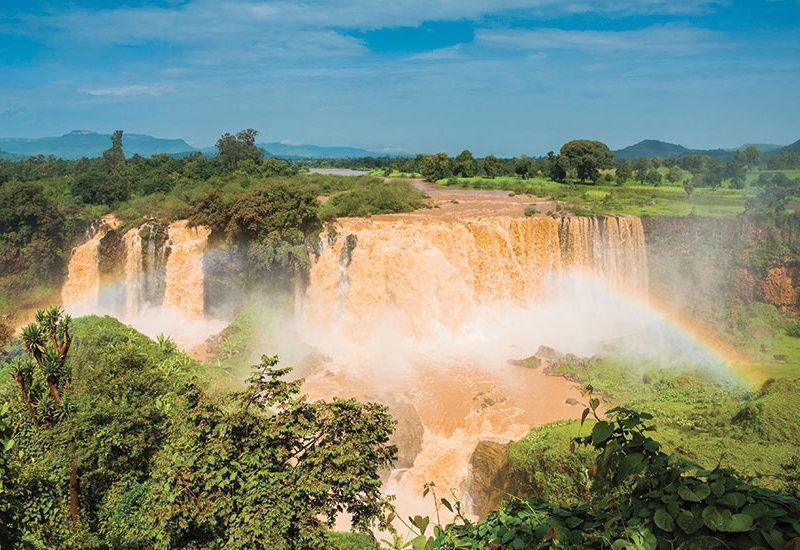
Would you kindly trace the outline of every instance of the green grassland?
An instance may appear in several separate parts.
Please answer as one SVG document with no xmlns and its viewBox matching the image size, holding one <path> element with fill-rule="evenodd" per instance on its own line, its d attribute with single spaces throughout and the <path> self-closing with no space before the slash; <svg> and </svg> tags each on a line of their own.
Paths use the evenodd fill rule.
<svg viewBox="0 0 800 550">
<path fill-rule="evenodd" d="M 795 412 L 800 405 L 800 379 L 784 378 L 769 382 L 757 391 L 744 390 L 737 382 L 722 382 L 701 372 L 640 371 L 638 367 L 609 359 L 591 361 L 588 369 L 562 368 L 555 371 L 573 376 L 582 384 L 592 384 L 603 396 L 604 406 L 623 405 L 653 414 L 654 436 L 668 452 L 675 452 L 705 467 L 723 466 L 733 468 L 765 487 L 780 489 L 782 467 L 800 454 L 800 433 L 795 422 Z M 512 485 L 521 496 L 538 496 L 568 505 L 580 499 L 587 479 L 586 470 L 593 461 L 593 455 L 582 448 L 571 448 L 570 439 L 591 432 L 591 421 L 582 427 L 577 419 L 548 425 L 533 430 L 523 439 L 511 445 L 508 455 Z"/>
<path fill-rule="evenodd" d="M 726 188 L 713 189 L 707 188 L 697 188 L 690 197 L 680 185 L 655 185 L 627 184 L 622 186 L 602 184 L 592 185 L 564 184 L 541 178 L 525 179 L 507 176 L 492 179 L 482 178 L 451 178 L 442 183 L 455 186 L 477 189 L 503 189 L 518 194 L 529 194 L 557 201 L 566 212 L 581 215 L 627 214 L 645 216 L 680 216 L 693 215 L 711 217 L 733 216 L 744 212 L 747 199 L 756 193 L 751 189 L 741 190 Z"/>
</svg>

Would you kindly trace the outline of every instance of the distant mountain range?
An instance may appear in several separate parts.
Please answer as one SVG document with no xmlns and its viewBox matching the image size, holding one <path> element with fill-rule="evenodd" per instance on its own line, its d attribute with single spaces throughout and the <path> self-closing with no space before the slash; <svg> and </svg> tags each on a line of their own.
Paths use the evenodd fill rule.
<svg viewBox="0 0 800 550">
<path fill-rule="evenodd" d="M 65 159 L 91 158 L 100 156 L 111 145 L 111 135 L 82 130 L 76 130 L 61 136 L 37 138 L 0 138 L 0 158 L 17 159 L 37 155 L 51 155 Z M 269 155 L 289 159 L 316 159 L 349 158 L 372 156 L 385 156 L 388 154 L 349 147 L 331 147 L 312 145 L 289 144 L 278 142 L 257 144 Z M 166 139 L 140 134 L 124 133 L 123 138 L 123 147 L 126 155 L 150 156 L 160 153 L 165 153 L 178 157 L 198 152 L 210 155 L 216 154 L 216 147 L 195 148 L 182 139 Z"/>
<path fill-rule="evenodd" d="M 26 156 L 40 155 L 51 155 L 65 159 L 77 159 L 83 157 L 99 157 L 111 144 L 111 135 L 81 130 L 75 130 L 62 136 L 25 139 L 27 138 L 0 138 L 0 149 L 8 153 Z M 125 133 L 123 139 L 124 149 L 127 155 L 138 154 L 144 156 L 150 156 L 159 153 L 173 154 L 190 151 L 194 148 L 181 139 L 164 139 L 141 134 L 129 134 Z"/>
<path fill-rule="evenodd" d="M 392 154 L 382 153 L 358 148 L 346 147 L 331 147 L 314 145 L 294 144 L 290 144 L 278 142 L 257 144 L 263 149 L 271 155 L 283 158 L 308 159 L 354 158 L 365 157 L 396 156 Z"/>
<path fill-rule="evenodd" d="M 51 155 L 65 159 L 77 159 L 83 157 L 98 157 L 111 145 L 111 135 L 82 130 L 76 130 L 61 136 L 37 138 L 0 138 L 0 159 L 17 160 L 36 155 Z M 361 148 L 302 144 L 291 144 L 283 142 L 258 143 L 268 156 L 275 156 L 290 160 L 324 159 L 389 156 L 394 157 L 403 155 L 397 152 L 389 153 L 372 151 Z M 693 154 L 706 155 L 723 160 L 731 159 L 736 149 L 690 149 L 681 145 L 655 140 L 645 140 L 636 144 L 614 151 L 615 157 L 622 160 L 634 160 L 641 157 L 677 158 Z M 149 156 L 163 152 L 180 158 L 198 152 L 208 155 L 216 154 L 216 147 L 195 148 L 182 139 L 165 139 L 142 134 L 132 134 L 124 133 L 123 146 L 127 156 L 136 155 Z M 800 140 L 786 146 L 767 144 L 753 144 L 766 156 L 785 151 L 800 152 Z"/>
<path fill-rule="evenodd" d="M 649 158 L 656 157 L 673 159 L 689 155 L 705 155 L 722 160 L 731 159 L 737 149 L 690 149 L 681 145 L 655 140 L 643 140 L 636 144 L 614 151 L 615 158 L 622 160 L 633 160 L 643 157 Z M 761 151 L 763 155 L 768 155 L 786 151 L 800 151 L 800 140 L 792 144 L 787 146 L 771 144 L 744 144 L 740 148 L 753 145 Z"/>
</svg>

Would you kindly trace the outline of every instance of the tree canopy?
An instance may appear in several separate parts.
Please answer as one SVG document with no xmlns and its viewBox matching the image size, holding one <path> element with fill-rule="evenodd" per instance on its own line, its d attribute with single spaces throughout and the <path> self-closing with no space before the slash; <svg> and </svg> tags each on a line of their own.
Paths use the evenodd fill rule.
<svg viewBox="0 0 800 550">
<path fill-rule="evenodd" d="M 592 140 L 574 140 L 564 144 L 560 151 L 560 157 L 566 169 L 575 169 L 577 178 L 582 182 L 591 181 L 598 181 L 600 169 L 613 167 L 613 154 L 606 144 Z"/>
</svg>

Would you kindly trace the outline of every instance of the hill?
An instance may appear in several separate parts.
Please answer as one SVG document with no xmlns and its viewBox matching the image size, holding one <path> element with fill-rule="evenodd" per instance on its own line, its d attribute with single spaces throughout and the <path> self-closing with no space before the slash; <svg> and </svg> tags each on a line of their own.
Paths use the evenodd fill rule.
<svg viewBox="0 0 800 550">
<path fill-rule="evenodd" d="M 101 155 L 103 151 L 109 148 L 111 143 L 111 135 L 81 130 L 76 130 L 60 136 L 36 138 L 0 138 L 0 149 L 9 153 L 24 156 L 41 155 L 51 155 L 65 159 L 77 159 L 83 157 L 96 157 Z M 127 155 L 138 154 L 144 156 L 149 156 L 159 153 L 186 153 L 195 149 L 182 139 L 168 139 L 139 134 L 129 134 L 125 133 L 123 139 L 124 149 Z"/>
<path fill-rule="evenodd" d="M 657 156 L 663 158 L 678 158 L 687 154 L 691 154 L 691 150 L 679 145 L 657 140 L 644 140 L 635 144 L 613 152 L 616 159 L 623 160 L 634 160 L 643 157 L 649 158 Z"/>
<path fill-rule="evenodd" d="M 797 141 L 780 149 L 780 150 L 776 152 L 800 152 L 800 140 L 797 140 Z"/>
<path fill-rule="evenodd" d="M 257 144 L 270 154 L 281 158 L 292 159 L 323 159 L 346 158 L 373 157 L 394 156 L 383 153 L 357 148 L 349 147 L 323 146 L 303 144 L 296 145 L 278 142 Z"/>
<path fill-rule="evenodd" d="M 23 160 L 27 155 L 22 155 L 11 153 L 1 150 L 0 151 L 0 160 L 14 160 L 12 161 Z"/>
<path fill-rule="evenodd" d="M 728 160 L 732 158 L 736 150 L 742 148 L 753 145 L 763 154 L 768 156 L 775 153 L 789 151 L 800 151 L 800 140 L 786 147 L 774 144 L 745 144 L 740 147 L 731 149 L 690 149 L 678 144 L 649 139 L 627 147 L 614 151 L 615 158 L 622 160 L 634 160 L 642 157 L 649 158 L 657 157 L 673 159 L 688 155 L 704 155 L 721 160 Z"/>
</svg>

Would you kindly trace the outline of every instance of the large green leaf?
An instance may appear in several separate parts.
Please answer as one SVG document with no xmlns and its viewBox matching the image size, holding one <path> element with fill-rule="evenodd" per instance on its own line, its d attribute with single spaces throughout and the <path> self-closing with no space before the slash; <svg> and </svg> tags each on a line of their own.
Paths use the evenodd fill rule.
<svg viewBox="0 0 800 550">
<path fill-rule="evenodd" d="M 705 525 L 713 531 L 724 531 L 726 527 L 731 521 L 731 514 L 728 510 L 722 509 L 714 505 L 710 505 L 705 507 L 702 513 L 702 518 Z"/>
<path fill-rule="evenodd" d="M 689 536 L 699 530 L 703 525 L 703 520 L 698 513 L 698 516 L 687 510 L 682 510 L 677 517 L 676 522 L 681 529 Z"/>
<path fill-rule="evenodd" d="M 748 532 L 752 529 L 753 523 L 752 517 L 746 514 L 734 514 L 726 525 L 724 530 L 728 532 Z"/>
<path fill-rule="evenodd" d="M 655 513 L 653 518 L 655 523 L 658 528 L 664 531 L 670 532 L 674 531 L 674 522 L 672 517 L 666 510 L 662 509 L 658 509 Z"/>
<path fill-rule="evenodd" d="M 608 422 L 604 421 L 600 421 L 595 424 L 593 428 L 591 437 L 592 439 L 592 443 L 596 445 L 600 443 L 604 442 L 610 438 L 613 432 L 613 427 Z"/>
</svg>

